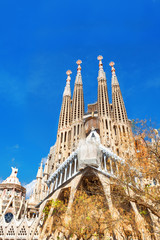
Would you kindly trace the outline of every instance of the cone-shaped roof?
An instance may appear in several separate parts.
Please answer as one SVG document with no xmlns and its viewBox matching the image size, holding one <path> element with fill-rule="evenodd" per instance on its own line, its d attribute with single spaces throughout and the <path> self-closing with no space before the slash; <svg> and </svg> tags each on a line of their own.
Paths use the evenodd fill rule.
<svg viewBox="0 0 160 240">
<path fill-rule="evenodd" d="M 43 176 L 43 169 L 42 162 L 41 160 L 41 164 L 39 168 L 37 173 L 37 177 L 35 178 L 42 178 Z"/>
<path fill-rule="evenodd" d="M 48 167 L 49 169 L 48 162 L 48 158 L 47 161 L 45 164 L 44 171 L 44 175 L 48 175 L 49 174 L 48 171 L 49 170 Z"/>
<path fill-rule="evenodd" d="M 5 183 L 14 184 L 21 185 L 21 183 L 20 183 L 18 178 L 17 177 L 18 169 L 16 168 L 10 167 L 12 168 L 12 172 L 10 176 L 5 180 L 1 183 L 3 184 L 7 184 Z"/>
</svg>

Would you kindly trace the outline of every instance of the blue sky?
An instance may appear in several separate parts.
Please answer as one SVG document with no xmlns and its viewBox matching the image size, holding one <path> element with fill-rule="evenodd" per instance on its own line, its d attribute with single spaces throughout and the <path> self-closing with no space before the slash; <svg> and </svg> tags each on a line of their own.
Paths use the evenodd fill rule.
<svg viewBox="0 0 160 240">
<path fill-rule="evenodd" d="M 115 67 L 129 118 L 150 119 L 159 126 L 160 120 L 159 100 L 160 88 L 160 17 L 159 13 L 160 7 L 160 0 L 106 1 L 72 1 L 43 0 L 35 1 L 12 1 L 6 0 L 0 2 L 0 127 L 0 159 L 1 163 L 0 178 L 5 179 L 11 172 L 11 166 L 16 166 L 19 170 L 18 177 L 22 183 L 28 183 L 35 178 L 41 158 L 46 157 L 50 148 L 55 142 L 63 91 L 66 80 L 66 70 L 71 69 L 73 73 L 71 82 L 72 92 L 76 73 L 76 59 L 82 59 L 82 73 L 84 89 L 85 107 L 90 103 L 95 102 L 97 98 L 97 84 L 98 64 L 97 57 L 100 53 L 104 57 L 103 62 L 107 78 L 109 93 L 111 89 L 111 74 L 109 64 L 111 60 L 116 63 Z M 111 102 L 111 93 L 109 96 Z"/>
</svg>

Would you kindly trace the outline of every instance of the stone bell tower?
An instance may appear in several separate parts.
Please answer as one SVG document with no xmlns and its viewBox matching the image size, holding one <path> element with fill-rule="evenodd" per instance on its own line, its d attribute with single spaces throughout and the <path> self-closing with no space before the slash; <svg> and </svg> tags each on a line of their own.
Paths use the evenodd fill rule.
<svg viewBox="0 0 160 240">
<path fill-rule="evenodd" d="M 56 164 L 60 164 L 68 157 L 70 153 L 71 143 L 71 95 L 70 82 L 71 78 L 70 76 L 72 72 L 69 70 L 66 72 L 67 76 L 67 80 L 63 95 L 63 99 L 62 104 L 59 121 L 57 137 L 56 148 L 55 166 L 56 168 Z"/>
<path fill-rule="evenodd" d="M 71 139 L 71 149 L 74 150 L 77 146 L 80 139 L 84 138 L 84 126 L 83 122 L 84 110 L 84 105 L 83 88 L 81 72 L 81 65 L 79 65 L 83 62 L 80 60 L 79 60 L 76 62 L 78 66 L 77 70 L 77 74 L 76 76 L 74 89 L 72 103 L 72 114 Z"/>
<path fill-rule="evenodd" d="M 112 125 L 111 116 L 111 112 L 108 95 L 107 84 L 106 79 L 106 75 L 103 69 L 103 66 L 102 61 L 103 57 L 102 56 L 98 56 L 99 64 L 98 81 L 98 114 L 100 129 L 100 133 L 101 143 L 105 146 L 110 147 L 112 144 Z"/>
<path fill-rule="evenodd" d="M 111 84 L 112 86 L 112 110 L 113 122 L 113 126 L 114 146 L 114 150 L 119 156 L 119 154 L 124 156 L 124 151 L 126 152 L 126 149 L 124 150 L 124 146 L 127 141 L 128 144 L 132 137 L 132 133 L 130 123 L 128 119 L 126 110 L 122 95 L 119 83 L 116 75 L 114 66 L 115 64 L 114 62 L 110 62 L 111 69 L 112 75 L 112 80 Z"/>
</svg>

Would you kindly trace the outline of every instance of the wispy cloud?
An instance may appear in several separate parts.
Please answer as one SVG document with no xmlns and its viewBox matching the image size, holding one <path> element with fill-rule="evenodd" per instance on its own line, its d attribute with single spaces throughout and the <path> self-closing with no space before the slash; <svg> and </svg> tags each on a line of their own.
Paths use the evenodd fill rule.
<svg viewBox="0 0 160 240">
<path fill-rule="evenodd" d="M 3 181 L 3 180 L 0 176 L 0 185 Z"/>
<path fill-rule="evenodd" d="M 36 180 L 32 180 L 29 184 L 24 185 L 24 186 L 26 189 L 26 198 L 28 199 L 33 192 L 36 182 Z"/>
<path fill-rule="evenodd" d="M 16 144 L 12 146 L 8 146 L 7 149 L 10 150 L 19 150 L 20 149 L 20 145 L 18 144 Z"/>
<path fill-rule="evenodd" d="M 19 144 L 17 144 L 13 146 L 12 145 L 12 149 L 19 149 L 20 148 Z"/>
<path fill-rule="evenodd" d="M 11 161 L 14 162 L 15 160 L 15 158 L 12 158 Z"/>
<path fill-rule="evenodd" d="M 42 157 L 43 164 L 44 166 L 47 161 L 48 157 L 44 157 L 43 159 Z"/>
<path fill-rule="evenodd" d="M 160 78 L 156 78 L 156 79 L 151 80 L 146 83 L 146 87 L 149 88 L 159 88 L 160 86 Z"/>
</svg>

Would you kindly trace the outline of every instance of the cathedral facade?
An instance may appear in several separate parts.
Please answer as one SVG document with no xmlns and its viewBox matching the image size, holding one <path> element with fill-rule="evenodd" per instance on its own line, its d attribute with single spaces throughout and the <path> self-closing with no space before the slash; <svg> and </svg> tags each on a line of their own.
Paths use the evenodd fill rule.
<svg viewBox="0 0 160 240">
<path fill-rule="evenodd" d="M 112 91 L 112 103 L 109 101 L 106 76 L 104 69 L 103 70 L 102 56 L 98 56 L 99 68 L 97 80 L 98 84 L 97 98 L 97 102 L 89 104 L 87 112 L 85 112 L 82 76 L 81 71 L 81 60 L 77 60 L 77 72 L 74 86 L 73 97 L 71 97 L 71 91 L 70 84 L 72 71 L 66 71 L 67 77 L 66 85 L 64 90 L 58 126 L 56 143 L 50 149 L 47 161 L 43 168 L 43 161 L 38 169 L 36 185 L 32 194 L 25 204 L 21 204 L 21 210 L 17 209 L 16 215 L 24 221 L 26 217 L 32 221 L 32 230 L 23 237 L 16 235 L 10 237 L 0 233 L 0 240 L 11 239 L 67 239 L 61 228 L 54 229 L 55 224 L 54 211 L 54 206 L 50 202 L 58 200 L 67 201 L 67 210 L 64 216 L 67 222 L 69 218 L 68 212 L 72 211 L 78 191 L 82 190 L 88 195 L 96 195 L 87 189 L 86 181 L 92 187 L 97 186 L 98 195 L 102 195 L 106 205 L 105 209 L 109 212 L 109 217 L 106 223 L 110 222 L 114 223 L 103 231 L 103 238 L 98 239 L 110 239 L 119 240 L 123 239 L 138 240 L 153 239 L 158 240 L 160 236 L 157 234 L 159 227 L 158 217 L 151 211 L 145 208 L 146 215 L 142 213 L 141 205 L 132 200 L 140 196 L 145 187 L 141 174 L 137 169 L 129 166 L 128 161 L 132 159 L 135 155 L 134 141 L 131 126 L 131 122 L 128 118 L 119 83 L 116 74 L 113 61 L 110 64 L 112 75 L 111 83 Z M 9 220 L 9 223 L 5 223 L 7 227 L 13 225 L 16 229 L 14 221 Z M 47 218 L 44 213 L 47 206 L 50 206 Z M 23 229 L 31 229 L 27 222 Z M 0 232 L 2 228 L 4 234 L 5 228 L 0 224 Z M 25 192 L 22 188 L 22 195 L 24 198 Z M 75 235 L 71 239 L 77 239 Z M 5 218 L 3 218 L 3 223 L 5 222 Z"/>
</svg>

